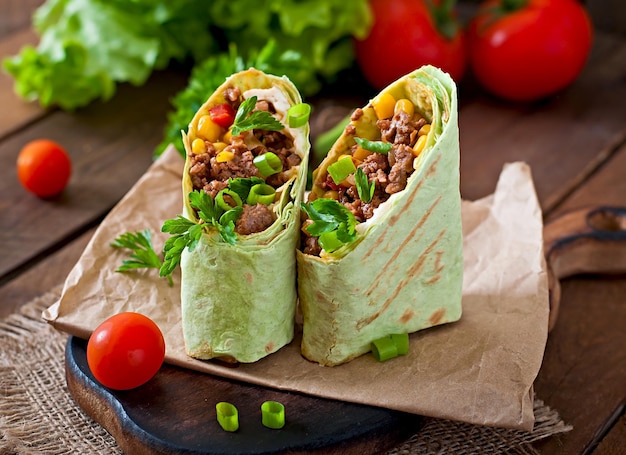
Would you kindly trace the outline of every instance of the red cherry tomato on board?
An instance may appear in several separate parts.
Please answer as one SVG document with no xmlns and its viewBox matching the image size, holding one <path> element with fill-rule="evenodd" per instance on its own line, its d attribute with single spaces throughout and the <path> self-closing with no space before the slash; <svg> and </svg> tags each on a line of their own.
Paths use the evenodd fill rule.
<svg viewBox="0 0 626 455">
<path fill-rule="evenodd" d="M 464 36 L 451 8 L 452 2 L 445 0 L 436 0 L 431 2 L 424 0 L 369 0 L 374 20 L 369 34 L 364 40 L 354 40 L 356 60 L 366 80 L 374 87 L 380 90 L 400 77 L 424 65 L 428 64 L 438 67 L 447 72 L 457 81 L 461 80 L 466 67 L 465 42 Z M 429 4 L 433 5 L 431 10 Z"/>
<path fill-rule="evenodd" d="M 39 139 L 27 143 L 21 150 L 17 159 L 17 172 L 19 181 L 25 189 L 39 197 L 44 198 L 55 196 L 62 192 L 69 180 L 71 173 L 71 161 L 67 153 L 58 143 L 45 139 Z"/>
<path fill-rule="evenodd" d="M 234 109 L 230 104 L 224 103 L 225 104 L 220 104 L 213 107 L 209 110 L 210 119 L 216 124 L 224 128 L 228 128 L 233 124 L 236 113 Z"/>
<path fill-rule="evenodd" d="M 126 390 L 138 387 L 144 384 L 155 375 L 163 363 L 165 352 L 165 343 L 162 333 L 157 325 L 149 318 L 141 314 L 133 312 L 124 312 L 115 315 L 102 322 L 93 332 L 89 339 L 87 347 L 87 359 L 90 370 L 97 380 L 106 387 L 117 390 Z"/>
<path fill-rule="evenodd" d="M 583 69 L 591 48 L 593 31 L 591 20 L 579 0 L 488 0 L 481 4 L 476 16 L 468 26 L 469 51 L 471 68 L 477 79 L 488 91 L 506 100 L 521 101 L 532 101 L 551 95 L 572 83 Z"/>
</svg>

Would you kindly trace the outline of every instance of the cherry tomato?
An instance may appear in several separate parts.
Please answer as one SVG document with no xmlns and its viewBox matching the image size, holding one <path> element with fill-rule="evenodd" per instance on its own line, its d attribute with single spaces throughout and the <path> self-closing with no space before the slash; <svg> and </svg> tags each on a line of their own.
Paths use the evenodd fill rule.
<svg viewBox="0 0 626 455">
<path fill-rule="evenodd" d="M 582 70 L 590 52 L 593 32 L 592 23 L 585 9 L 578 0 L 488 0 L 480 5 L 477 14 L 469 24 L 468 39 L 471 68 L 477 79 L 489 92 L 504 99 L 516 101 L 531 101 L 543 98 L 563 89 L 573 82 Z"/>
<path fill-rule="evenodd" d="M 162 333 L 157 325 L 149 318 L 141 314 L 133 312 L 122 312 L 107 319 L 96 328 L 89 339 L 87 347 L 87 359 L 90 370 L 97 380 L 106 387 L 117 390 L 128 390 L 144 384 L 155 375 L 163 363 L 165 352 L 165 343 Z"/>
<path fill-rule="evenodd" d="M 216 124 L 224 128 L 228 128 L 233 124 L 236 113 L 234 109 L 230 104 L 224 103 L 225 104 L 220 104 L 213 107 L 209 110 L 209 114 L 212 121 Z"/>
<path fill-rule="evenodd" d="M 17 159 L 17 172 L 19 181 L 25 189 L 39 197 L 44 198 L 55 196 L 62 192 L 68 183 L 71 173 L 71 161 L 67 153 L 58 143 L 45 139 L 39 139 L 27 143 L 21 150 Z"/>
<path fill-rule="evenodd" d="M 366 80 L 374 87 L 380 90 L 400 77 L 426 64 L 436 66 L 447 72 L 457 81 L 461 80 L 466 67 L 465 42 L 464 35 L 451 9 L 452 3 L 446 0 L 430 2 L 423 0 L 370 0 L 374 21 L 368 36 L 362 40 L 355 40 L 354 45 L 357 62 Z"/>
</svg>

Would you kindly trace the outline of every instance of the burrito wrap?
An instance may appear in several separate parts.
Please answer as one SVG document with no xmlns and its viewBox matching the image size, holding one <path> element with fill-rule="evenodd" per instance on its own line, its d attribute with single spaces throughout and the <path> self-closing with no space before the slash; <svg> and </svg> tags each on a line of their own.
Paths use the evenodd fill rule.
<svg viewBox="0 0 626 455">
<path fill-rule="evenodd" d="M 463 262 L 462 255 L 461 200 L 459 190 L 459 153 L 456 86 L 448 75 L 433 67 L 423 67 L 395 82 L 383 90 L 397 98 L 408 98 L 431 124 L 426 147 L 417 159 L 417 169 L 410 175 L 405 189 L 393 195 L 375 210 L 374 216 L 356 227 L 359 233 L 356 240 L 329 254 L 323 254 L 319 257 L 297 251 L 298 291 L 303 318 L 302 354 L 308 359 L 329 366 L 346 362 L 369 351 L 373 341 L 388 334 L 413 332 L 433 326 L 458 320 L 461 316 L 461 301 Z M 313 192 L 318 191 L 327 169 L 354 141 L 354 135 L 345 131 L 316 171 Z M 356 135 L 366 137 L 376 128 L 373 109 L 365 107 L 363 116 L 351 123 L 356 127 Z"/>
<path fill-rule="evenodd" d="M 273 224 L 263 231 L 247 235 L 238 235 L 235 245 L 226 243 L 215 228 L 206 229 L 194 250 L 185 247 L 181 257 L 181 302 L 183 333 L 187 355 L 201 359 L 220 357 L 230 361 L 252 362 L 276 351 L 291 341 L 294 333 L 294 315 L 297 302 L 295 252 L 299 236 L 299 208 L 305 191 L 309 144 L 308 139 L 309 129 L 308 124 L 298 128 L 285 127 L 283 131 L 293 139 L 296 152 L 302 160 L 295 175 L 277 190 L 277 200 L 273 208 L 276 218 Z M 246 99 L 255 94 L 259 100 L 270 99 L 277 111 L 275 115 L 282 124 L 287 125 L 286 109 L 302 102 L 296 87 L 285 77 L 272 76 L 251 68 L 231 76 L 214 93 L 198 111 L 189 125 L 188 133 L 182 135 L 187 155 L 182 183 L 184 200 L 183 216 L 198 223 L 198 218 L 187 196 L 193 190 L 190 173 L 192 141 L 196 135 L 199 118 L 213 106 L 226 102 L 224 95 L 226 88 L 237 87 Z"/>
</svg>

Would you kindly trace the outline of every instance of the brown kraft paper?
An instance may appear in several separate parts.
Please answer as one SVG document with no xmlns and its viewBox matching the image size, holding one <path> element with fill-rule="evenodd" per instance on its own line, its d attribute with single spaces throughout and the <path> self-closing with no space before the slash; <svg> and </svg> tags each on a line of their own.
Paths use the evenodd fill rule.
<svg viewBox="0 0 626 455">
<path fill-rule="evenodd" d="M 115 272 L 129 252 L 111 247 L 110 243 L 122 233 L 151 229 L 155 250 L 160 251 L 167 236 L 159 231 L 164 221 L 181 213 L 183 160 L 171 146 L 152 166 L 102 222 L 66 280 L 60 300 L 45 311 L 42 317 L 58 329 L 86 339 L 105 318 L 123 311 L 135 311 L 147 315 L 160 326 L 166 341 L 166 362 L 196 371 L 283 390 L 482 425 L 531 430 L 534 424 L 532 386 L 541 365 L 548 332 L 548 282 L 542 244 L 542 215 L 535 192 L 529 167 L 523 163 L 506 164 L 493 194 L 477 201 L 464 201 L 462 208 L 464 247 L 463 313 L 460 321 L 420 331 L 411 335 L 409 354 L 381 363 L 366 354 L 346 364 L 334 367 L 324 367 L 306 360 L 300 355 L 300 337 L 298 333 L 292 343 L 258 362 L 227 368 L 218 362 L 195 360 L 185 354 L 180 317 L 180 278 L 177 270 L 173 287 L 153 269 L 121 273 Z"/>
</svg>

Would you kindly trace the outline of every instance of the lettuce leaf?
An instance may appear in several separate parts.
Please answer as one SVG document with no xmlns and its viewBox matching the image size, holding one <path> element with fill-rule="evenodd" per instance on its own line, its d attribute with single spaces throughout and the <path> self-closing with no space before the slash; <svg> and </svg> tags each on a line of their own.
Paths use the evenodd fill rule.
<svg viewBox="0 0 626 455">
<path fill-rule="evenodd" d="M 258 58 L 268 40 L 274 42 L 283 63 L 292 58 L 291 77 L 303 94 L 309 95 L 318 91 L 323 80 L 352 65 L 354 59 L 350 40 L 352 36 L 362 37 L 367 33 L 372 20 L 367 0 L 336 2 L 332 0 L 110 0 L 47 0 L 33 16 L 33 26 L 40 36 L 38 47 L 25 46 L 18 55 L 3 60 L 4 69 L 15 79 L 15 91 L 26 100 L 38 100 L 42 106 L 57 106 L 69 110 L 85 105 L 98 98 L 106 100 L 114 95 L 117 83 L 126 82 L 142 85 L 154 70 L 162 69 L 173 61 L 190 62 L 194 64 L 225 69 L 224 58 L 232 58 L 232 44 L 246 59 L 229 62 L 231 68 Z M 219 72 L 221 80 L 229 73 Z"/>
</svg>

